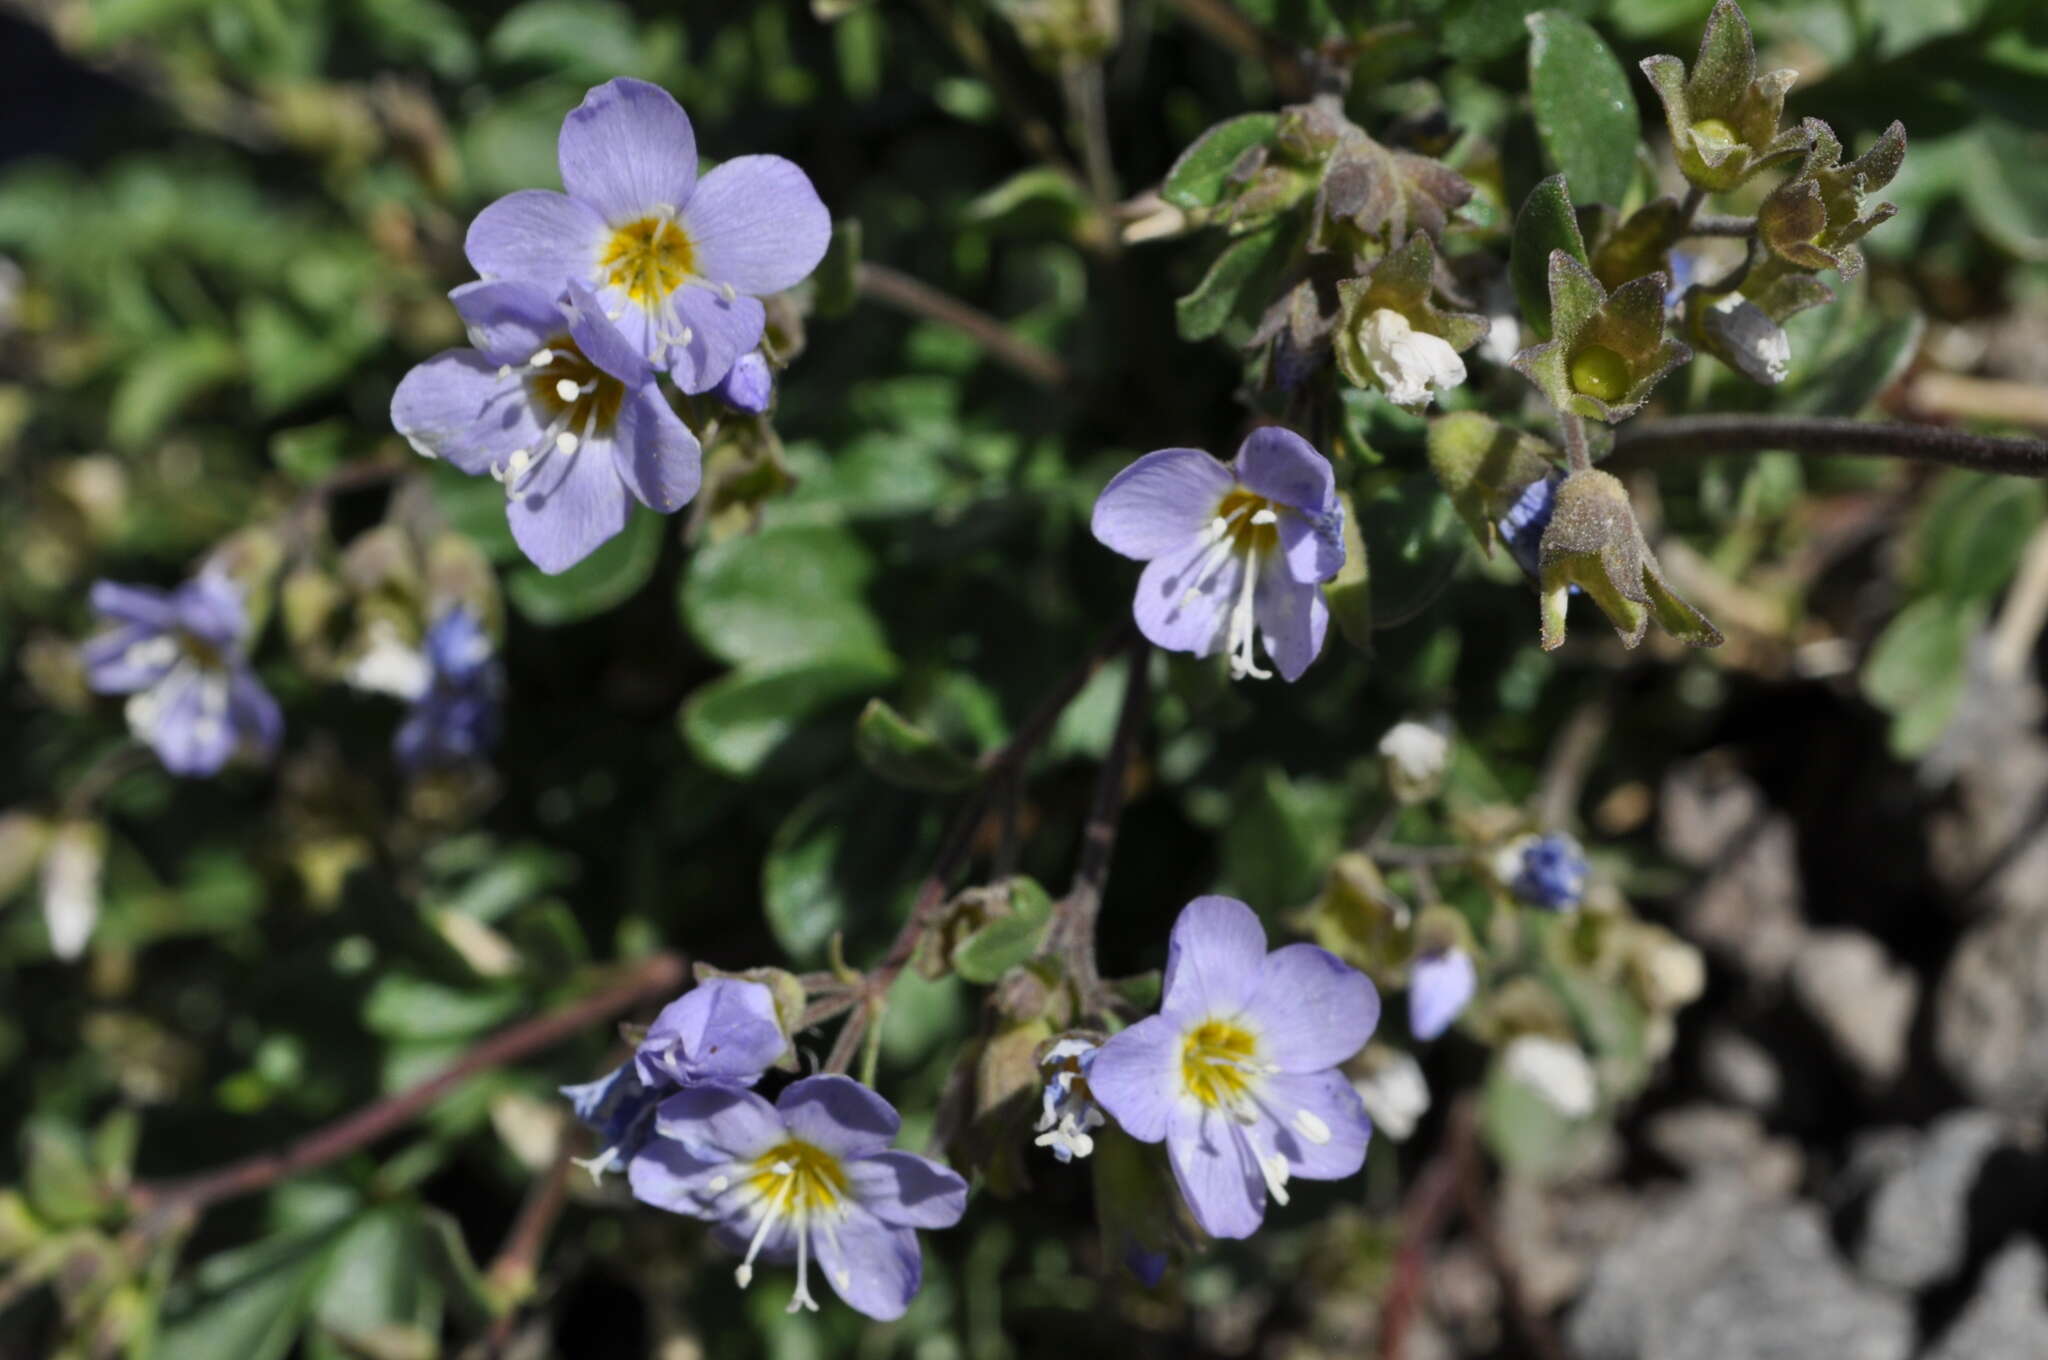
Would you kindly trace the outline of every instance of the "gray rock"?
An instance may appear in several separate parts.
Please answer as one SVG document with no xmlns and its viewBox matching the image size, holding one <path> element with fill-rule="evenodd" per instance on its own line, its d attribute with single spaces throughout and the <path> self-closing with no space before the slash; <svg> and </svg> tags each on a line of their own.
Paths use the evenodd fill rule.
<svg viewBox="0 0 2048 1360">
<path fill-rule="evenodd" d="M 1875 1283 L 1915 1291 L 1951 1278 L 1963 1264 L 1972 1238 L 1971 1197 L 1991 1155 L 2005 1140 L 1999 1118 L 1983 1110 L 1964 1110 L 1938 1120 L 1910 1154 L 1902 1158 L 1893 1139 L 1884 1135 L 1881 1159 L 1896 1164 L 1879 1178 L 1868 1202 L 1861 1235 L 1854 1247 L 1859 1272 Z M 1862 1159 L 1867 1163 L 1879 1157 L 1866 1148 Z"/>
<path fill-rule="evenodd" d="M 1717 1027 L 1709 1032 L 1702 1044 L 1701 1057 L 1703 1077 L 1711 1092 L 1730 1102 L 1761 1114 L 1776 1108 L 1783 1089 L 1783 1079 L 1777 1062 L 1764 1047 L 1736 1030 Z"/>
<path fill-rule="evenodd" d="M 2048 1258 L 2033 1240 L 2017 1239 L 1990 1263 L 1976 1294 L 1959 1317 L 1926 1354 L 1925 1360 L 2035 1360 L 2048 1355 L 2048 1301 L 2044 1301 L 2044 1288 L 2048 1288 Z"/>
<path fill-rule="evenodd" d="M 1735 1256 L 1750 1220 L 1768 1207 L 1768 1201 L 1742 1174 L 1717 1171 L 1652 1203 L 1637 1228 L 1596 1258 L 1587 1287 L 1568 1317 L 1567 1332 L 1572 1353 L 1584 1360 L 1641 1360 L 1652 1335 L 1659 1333 L 1675 1310 L 1702 1290 Z"/>
<path fill-rule="evenodd" d="M 1706 876 L 1680 907 L 1682 933 L 1758 979 L 1778 980 L 1788 968 L 1804 936 L 1794 825 L 1786 816 L 1765 811 L 1760 797 L 1745 779 L 1725 787 L 1746 792 L 1722 792 L 1710 798 L 1701 793 L 1699 776 L 1688 782 L 1685 768 L 1665 781 L 1663 801 L 1663 839 L 1675 856 L 1707 870 Z M 1751 814 L 1729 833 L 1736 816 L 1716 800 L 1734 799 Z"/>
<path fill-rule="evenodd" d="M 1912 1019 L 1919 999 L 1919 981 L 1913 973 L 1894 964 L 1874 938 L 1855 930 L 1823 930 L 1810 933 L 1792 962 L 1791 980 L 1795 995 L 1828 1036 L 1834 1047 L 1866 1080 L 1878 1085 L 1887 1085 L 1903 1071 Z"/>
<path fill-rule="evenodd" d="M 1914 1348 L 1916 1322 L 1904 1300 L 1856 1281 L 1844 1267 L 1834 1249 L 1818 1207 L 1798 1203 L 1748 1222 L 1731 1260 L 1691 1299 L 1673 1304 L 1651 1329 L 1642 1360 L 1906 1360 Z"/>
<path fill-rule="evenodd" d="M 1747 1111 L 1708 1104 L 1692 1104 L 1661 1112 L 1650 1120 L 1647 1130 L 1648 1141 L 1661 1155 L 1695 1175 L 1724 1168 L 1742 1175 L 1754 1187 L 1767 1194 L 1788 1194 L 1799 1182 L 1804 1159 L 1797 1145 L 1787 1140 L 1768 1137 L 1760 1119 Z"/>
<path fill-rule="evenodd" d="M 2032 1113 L 2048 1103 L 2048 912 L 2003 911 L 1971 928 L 1957 947 L 1935 997 L 1935 1047 L 1940 1060 L 1956 1081 L 1977 1103 L 2010 1113 Z"/>
</svg>

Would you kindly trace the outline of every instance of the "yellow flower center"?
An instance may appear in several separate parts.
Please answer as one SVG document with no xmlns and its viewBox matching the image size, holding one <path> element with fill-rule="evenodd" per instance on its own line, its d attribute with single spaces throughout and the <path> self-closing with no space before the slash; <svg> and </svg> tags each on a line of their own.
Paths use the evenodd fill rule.
<svg viewBox="0 0 2048 1360">
<path fill-rule="evenodd" d="M 1625 398 L 1630 386 L 1629 364 L 1617 352 L 1603 345 L 1593 344 L 1579 351 L 1571 360 L 1569 374 L 1573 388 L 1579 392 L 1610 404 Z"/>
<path fill-rule="evenodd" d="M 688 235 L 672 216 L 651 216 L 633 222 L 616 230 L 599 258 L 600 275 L 608 285 L 622 288 L 633 303 L 648 307 L 666 297 L 696 272 L 695 248 Z"/>
<path fill-rule="evenodd" d="M 1229 1021 L 1210 1018 L 1186 1034 L 1180 1062 L 1184 1087 L 1207 1107 L 1231 1109 L 1249 1089 L 1257 1045 L 1254 1035 Z"/>
<path fill-rule="evenodd" d="M 1279 541 L 1276 520 L 1271 502 L 1239 486 L 1234 488 L 1222 498 L 1215 513 L 1215 521 L 1228 526 L 1222 531 L 1232 551 L 1240 555 L 1255 551 L 1266 557 L 1277 548 Z"/>
<path fill-rule="evenodd" d="M 838 1157 L 812 1144 L 792 1138 L 757 1158 L 748 1181 L 768 1202 L 776 1205 L 776 1213 L 796 1215 L 800 1223 L 810 1214 L 835 1210 L 846 1196 L 848 1182 Z"/>
</svg>

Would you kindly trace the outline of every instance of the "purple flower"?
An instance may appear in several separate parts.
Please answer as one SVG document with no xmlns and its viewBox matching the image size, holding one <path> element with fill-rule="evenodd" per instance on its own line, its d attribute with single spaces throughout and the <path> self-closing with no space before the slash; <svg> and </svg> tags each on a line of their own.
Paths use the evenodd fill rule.
<svg viewBox="0 0 2048 1360">
<path fill-rule="evenodd" d="M 1352 1176 L 1362 1165 L 1371 1127 L 1356 1091 L 1336 1068 L 1363 1047 L 1379 1020 L 1379 998 L 1367 977 L 1316 946 L 1296 943 L 1267 954 L 1265 933 L 1252 909 L 1232 898 L 1198 897 L 1183 910 L 1172 932 L 1161 1012 L 1110 1038 L 1093 1059 L 1088 1080 L 1095 1098 L 1131 1137 L 1150 1144 L 1164 1140 L 1181 1193 L 1202 1228 L 1215 1237 L 1244 1238 L 1260 1227 L 1268 1194 L 1284 1206 L 1289 1177 L 1325 1180 Z"/>
<path fill-rule="evenodd" d="M 902 1316 L 921 1283 L 921 1254 L 915 1230 L 951 1227 L 963 1214 L 967 1187 L 958 1175 L 927 1158 L 889 1148 L 901 1125 L 895 1110 L 878 1095 L 843 1075 L 822 1075 L 795 1081 L 772 1104 L 752 1091 L 715 1087 L 688 1088 L 661 1103 L 657 1135 L 632 1162 L 628 1176 L 635 1196 L 661 1208 L 715 1222 L 722 1243 L 745 1256 L 735 1275 L 743 1289 L 751 1282 L 756 1260 L 797 1263 L 797 1283 L 787 1311 L 818 1308 L 807 1284 L 812 1257 L 841 1299 L 863 1314 L 884 1321 Z"/>
<path fill-rule="evenodd" d="M 1077 1157 L 1087 1158 L 1095 1148 L 1091 1131 L 1107 1122 L 1089 1089 L 1087 1075 L 1100 1046 L 1080 1037 L 1064 1037 L 1053 1043 L 1045 1052 L 1038 1065 L 1047 1078 L 1041 1094 L 1041 1112 L 1035 1126 L 1034 1146 L 1049 1147 L 1058 1161 L 1065 1165 Z"/>
<path fill-rule="evenodd" d="M 1540 547 L 1542 538 L 1554 513 L 1561 474 L 1553 472 L 1529 484 L 1498 522 L 1498 530 L 1510 554 L 1533 582 L 1540 577 Z"/>
<path fill-rule="evenodd" d="M 392 423 L 423 455 L 441 457 L 470 475 L 488 473 L 506 486 L 511 533 L 527 556 L 546 573 L 563 572 L 625 527 L 634 498 L 663 514 L 673 512 L 696 495 L 702 473 L 698 440 L 663 400 L 652 368 L 604 317 L 592 295 L 579 284 L 545 290 L 528 283 L 472 283 L 451 293 L 475 348 L 445 351 L 411 370 L 392 397 Z"/>
<path fill-rule="evenodd" d="M 425 682 L 395 736 L 394 749 L 400 764 L 410 771 L 476 760 L 493 746 L 498 738 L 502 674 L 494 661 L 491 641 L 468 606 L 458 605 L 443 612 L 428 629 L 424 640 Z"/>
<path fill-rule="evenodd" d="M 1476 991 L 1476 972 L 1472 958 L 1463 949 L 1452 948 L 1418 956 L 1410 966 L 1408 999 L 1410 1031 L 1418 1040 L 1433 1040 L 1447 1030 L 1469 1003 Z"/>
<path fill-rule="evenodd" d="M 566 195 L 542 190 L 517 191 L 486 207 L 470 225 L 465 252 L 482 278 L 527 280 L 553 292 L 570 280 L 591 287 L 634 347 L 690 394 L 709 390 L 762 336 L 766 317 L 759 297 L 789 288 L 807 276 L 823 257 L 831 232 L 830 216 L 801 168 L 780 157 L 749 154 L 724 162 L 698 181 L 695 137 L 687 114 L 667 92 L 649 83 L 620 78 L 594 88 L 564 120 L 557 153 Z"/>
<path fill-rule="evenodd" d="M 559 1088 L 570 1100 L 577 1118 L 597 1132 L 601 1144 L 596 1156 L 578 1161 L 598 1179 L 609 1168 L 630 1164 L 652 1133 L 657 1105 L 677 1089 L 704 1084 L 746 1088 L 758 1082 L 787 1046 L 768 987 L 740 979 L 712 978 L 703 982 L 663 1009 L 631 1059 L 597 1081 Z"/>
<path fill-rule="evenodd" d="M 1206 657 L 1227 649 L 1233 677 L 1267 678 L 1254 656 L 1254 630 L 1263 635 L 1266 652 L 1289 682 L 1298 678 L 1321 650 L 1329 615 L 1318 584 L 1333 577 L 1344 564 L 1343 513 L 1329 462 L 1297 434 L 1269 425 L 1248 435 L 1230 466 L 1196 449 L 1170 448 L 1148 453 L 1112 479 L 1095 504 L 1092 526 L 1096 538 L 1117 553 L 1148 563 L 1138 586 L 1133 612 L 1144 636 L 1159 647 Z"/>
<path fill-rule="evenodd" d="M 1589 866 L 1579 842 L 1565 833 L 1551 833 L 1542 836 L 1526 835 L 1508 843 L 1495 853 L 1494 873 L 1513 896 L 1528 905 L 1551 910 L 1564 910 L 1577 907 L 1582 899 L 1589 874 Z"/>
<path fill-rule="evenodd" d="M 125 712 L 132 733 L 155 751 L 168 771 L 181 776 L 207 776 L 218 772 L 239 748 L 269 757 L 283 730 L 279 707 L 257 679 L 245 660 L 248 622 L 239 588 L 224 574 L 207 571 L 171 591 L 99 581 L 91 588 L 91 604 L 113 627 L 86 643 L 81 652 L 88 685 L 97 693 L 130 695 Z"/>
<path fill-rule="evenodd" d="M 773 374 L 766 357 L 757 350 L 750 350 L 738 359 L 717 386 L 717 395 L 728 406 L 745 413 L 757 414 L 766 410 L 771 403 L 773 395 Z"/>
</svg>

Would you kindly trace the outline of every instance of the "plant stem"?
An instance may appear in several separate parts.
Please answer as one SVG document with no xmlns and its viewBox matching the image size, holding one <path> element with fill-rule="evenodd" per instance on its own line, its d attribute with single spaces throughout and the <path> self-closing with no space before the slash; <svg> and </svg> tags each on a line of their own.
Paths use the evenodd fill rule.
<svg viewBox="0 0 2048 1360">
<path fill-rule="evenodd" d="M 1096 961 L 1096 927 L 1124 804 L 1126 775 L 1129 760 L 1148 711 L 1150 648 L 1139 645 L 1131 650 L 1122 705 L 1112 742 L 1098 775 L 1088 820 L 1085 824 L 1073 882 L 1056 909 L 1045 950 L 1060 956 L 1078 997 L 1077 1017 L 1083 1024 L 1106 1017 L 1108 1001 Z"/>
<path fill-rule="evenodd" d="M 1587 434 L 1583 418 L 1575 412 L 1559 408 L 1557 412 L 1561 433 L 1568 457 L 1569 468 L 1572 473 L 1587 471 L 1592 467 Z"/>
<path fill-rule="evenodd" d="M 1836 455 L 1886 456 L 2000 474 L 2048 478 L 2048 440 L 1980 435 L 1947 427 L 1869 422 L 1843 418 L 1738 414 L 1689 416 L 1629 423 L 1616 431 L 1615 455 L 1628 454 L 1632 460 L 1669 456 L 1779 450 L 1815 456 Z"/>
<path fill-rule="evenodd" d="M 1754 235 L 1757 229 L 1757 220 L 1753 217 L 1723 214 L 1701 214 L 1692 218 L 1685 230 L 1685 234 L 1698 237 L 1717 237 L 1746 238 Z"/>
<path fill-rule="evenodd" d="M 905 312 L 957 329 L 986 349 L 993 358 L 1033 381 L 1052 388 L 1064 386 L 1071 377 L 1066 363 L 1050 351 L 1013 333 L 999 320 L 907 274 L 875 262 L 861 262 L 856 276 L 859 292 Z"/>
<path fill-rule="evenodd" d="M 602 1021 L 678 991 L 688 976 L 687 963 L 680 954 L 664 953 L 645 960 L 604 988 L 562 1008 L 513 1025 L 482 1041 L 443 1071 L 399 1093 L 373 1102 L 276 1151 L 259 1153 L 211 1171 L 168 1182 L 140 1182 L 131 1187 L 127 1198 L 131 1211 L 164 1226 L 197 1216 L 219 1203 L 268 1188 L 285 1179 L 339 1159 L 402 1127 L 473 1075 L 521 1059 Z"/>
<path fill-rule="evenodd" d="M 1073 129 L 1082 150 L 1089 190 L 1103 225 L 1104 252 L 1113 255 L 1120 251 L 1121 243 L 1116 224 L 1119 193 L 1113 159 L 1109 128 L 1103 64 L 1098 60 L 1068 65 L 1063 72 L 1063 89 Z"/>
<path fill-rule="evenodd" d="M 517 1305 L 531 1295 L 545 1244 L 568 1199 L 568 1183 L 573 1161 L 571 1139 L 566 1131 L 547 1170 L 530 1185 L 499 1252 L 487 1270 L 486 1279 L 498 1299 L 504 1301 L 504 1310 L 492 1323 L 480 1348 L 485 1356 L 495 1357 L 505 1352 L 519 1315 Z"/>
</svg>

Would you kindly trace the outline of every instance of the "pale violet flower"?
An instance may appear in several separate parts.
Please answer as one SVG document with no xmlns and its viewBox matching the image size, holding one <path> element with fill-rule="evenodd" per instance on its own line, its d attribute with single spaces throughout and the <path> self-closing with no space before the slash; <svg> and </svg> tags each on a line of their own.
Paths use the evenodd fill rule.
<svg viewBox="0 0 2048 1360">
<path fill-rule="evenodd" d="M 1297 434 L 1269 425 L 1249 434 L 1229 466 L 1198 449 L 1170 448 L 1150 452 L 1113 477 L 1096 502 L 1091 523 L 1095 538 L 1114 551 L 1145 563 L 1134 603 L 1134 617 L 1144 637 L 1161 648 L 1206 656 L 1228 652 L 1233 678 L 1269 676 L 1255 658 L 1255 636 L 1284 679 L 1295 681 L 1321 651 L 1330 617 L 1319 584 L 1335 576 L 1344 563 L 1343 514 L 1329 462 Z"/>
<path fill-rule="evenodd" d="M 628 1167 L 653 1133 L 656 1105 L 679 1088 L 697 1085 L 745 1087 L 755 1084 L 780 1057 L 787 1043 L 776 1015 L 772 993 L 762 984 L 738 979 L 712 978 L 701 983 L 662 1011 L 631 1058 L 602 1079 L 562 1088 L 578 1119 L 597 1132 L 601 1148 L 593 1157 L 578 1161 L 597 1179 L 608 1169 Z"/>
<path fill-rule="evenodd" d="M 1412 1034 L 1419 1040 L 1432 1040 L 1443 1034 L 1464 1010 L 1475 994 L 1477 982 L 1475 966 L 1471 957 L 1464 949 L 1451 948 L 1418 956 L 1410 965 L 1408 993 L 1409 1026 Z"/>
<path fill-rule="evenodd" d="M 1424 1074 L 1415 1058 L 1407 1052 L 1376 1044 L 1368 1047 L 1363 1059 L 1364 1072 L 1353 1079 L 1353 1086 L 1376 1130 L 1397 1142 L 1406 1141 L 1431 1105 L 1430 1092 Z"/>
<path fill-rule="evenodd" d="M 1160 1012 L 1109 1038 L 1088 1069 L 1091 1093 L 1124 1131 L 1141 1142 L 1164 1142 L 1183 1198 L 1200 1226 L 1213 1237 L 1246 1238 L 1262 1224 L 1267 1197 L 1285 1205 L 1289 1179 L 1339 1180 L 1360 1170 L 1372 1128 L 1356 1091 L 1336 1067 L 1362 1049 L 1379 1020 L 1379 998 L 1366 976 L 1314 945 L 1295 944 L 1267 953 L 1265 933 L 1252 909 L 1233 899 L 1212 895 L 1189 902 L 1172 929 Z"/>
<path fill-rule="evenodd" d="M 1527 834 L 1509 841 L 1494 852 L 1491 866 L 1495 877 L 1519 902 L 1555 912 L 1578 907 L 1583 897 L 1591 869 L 1578 842 L 1568 834 L 1555 832 L 1542 835 Z"/>
<path fill-rule="evenodd" d="M 1095 1148 L 1091 1131 L 1107 1121 L 1093 1097 L 1086 1078 L 1099 1046 L 1090 1040 L 1070 1036 L 1058 1040 L 1047 1048 L 1038 1065 L 1046 1080 L 1041 1095 L 1041 1113 L 1035 1125 L 1034 1145 L 1048 1148 L 1063 1165 L 1076 1157 L 1087 1158 Z"/>
<path fill-rule="evenodd" d="M 41 861 L 39 884 L 42 910 L 53 954 L 61 960 L 73 960 L 83 953 L 99 917 L 106 843 L 105 829 L 93 821 L 71 820 L 59 823 L 51 833 Z"/>
<path fill-rule="evenodd" d="M 1389 401 L 1401 407 L 1422 408 L 1443 392 L 1459 386 L 1466 380 L 1467 370 L 1458 352 L 1442 337 L 1414 328 L 1406 315 L 1387 307 L 1372 311 L 1360 329 L 1359 340 L 1361 351 Z"/>
<path fill-rule="evenodd" d="M 858 1311 L 883 1322 L 902 1316 L 920 1286 L 922 1261 L 916 1230 L 951 1227 L 964 1213 L 966 1184 L 957 1174 L 932 1160 L 890 1147 L 901 1126 L 895 1110 L 877 1094 L 844 1075 L 821 1075 L 794 1081 L 773 1104 L 749 1090 L 706 1086 L 687 1088 L 661 1103 L 654 1137 L 632 1161 L 628 1177 L 636 1197 L 657 1207 L 715 1222 L 720 1243 L 745 1255 L 734 1275 L 743 1289 L 752 1282 L 756 1262 L 795 1262 L 798 1276 L 788 1312 L 819 1307 L 809 1290 L 811 1260 L 843 1301 Z"/>
<path fill-rule="evenodd" d="M 1575 1044 L 1545 1035 L 1525 1034 L 1512 1039 L 1503 1051 L 1501 1060 L 1506 1075 L 1535 1091 L 1548 1104 L 1565 1118 L 1578 1119 L 1592 1114 L 1598 1103 L 1598 1082 L 1591 1063 Z"/>
<path fill-rule="evenodd" d="M 768 409 L 773 399 L 773 371 L 766 358 L 756 349 L 741 355 L 717 386 L 716 394 L 726 405 L 747 414 L 758 414 Z"/>
<path fill-rule="evenodd" d="M 1440 784 L 1448 764 L 1449 739 L 1441 730 L 1423 723 L 1406 720 L 1389 729 L 1382 737 L 1378 745 L 1393 792 L 1402 802 L 1412 802 L 1431 796 Z"/>
<path fill-rule="evenodd" d="M 1498 522 L 1499 533 L 1511 556 L 1533 583 L 1540 579 L 1541 542 L 1555 511 L 1558 489 L 1563 474 L 1552 472 L 1535 480 L 1525 487 Z M 1579 588 L 1575 585 L 1570 589 L 1577 594 Z"/>
<path fill-rule="evenodd" d="M 672 513 L 696 495 L 701 477 L 701 446 L 660 394 L 653 369 L 604 316 L 589 292 L 577 283 L 546 290 L 528 283 L 467 284 L 451 294 L 475 348 L 448 350 L 413 368 L 398 386 L 390 405 L 393 424 L 422 454 L 443 459 L 469 475 L 490 475 L 505 486 L 511 533 L 529 559 L 549 574 L 563 572 L 625 528 L 635 499 L 660 513 Z"/>
<path fill-rule="evenodd" d="M 1789 370 L 1791 351 L 1788 334 L 1761 308 L 1739 294 L 1731 294 L 1702 308 L 1700 322 L 1707 348 L 1746 377 L 1765 386 L 1782 383 Z"/>
<path fill-rule="evenodd" d="M 239 587 L 224 574 L 208 570 L 171 591 L 99 581 L 91 589 L 91 603 L 112 627 L 84 644 L 81 655 L 88 685 L 97 693 L 129 695 L 125 714 L 132 733 L 154 750 L 168 771 L 181 776 L 215 775 L 239 749 L 266 758 L 275 750 L 283 725 L 278 705 L 253 674 L 246 659 L 248 619 Z"/>
<path fill-rule="evenodd" d="M 564 120 L 557 148 L 564 193 L 541 190 L 518 191 L 485 207 L 469 228 L 464 249 L 482 278 L 523 280 L 555 293 L 570 281 L 588 287 L 646 361 L 668 372 L 685 393 L 707 392 L 760 340 L 766 323 L 761 297 L 790 288 L 811 273 L 823 256 L 831 235 L 831 218 L 805 173 L 791 161 L 772 155 L 744 155 L 725 161 L 700 179 L 694 131 L 685 110 L 666 91 L 642 81 L 620 78 L 595 87 Z"/>
<path fill-rule="evenodd" d="M 503 675 L 495 660 L 492 642 L 474 613 L 465 605 L 454 605 L 441 612 L 428 627 L 421 652 L 428 666 L 425 682 L 411 698 L 412 706 L 394 736 L 394 750 L 400 765 L 411 771 L 456 765 L 483 757 L 495 744 L 499 734 Z"/>
</svg>

